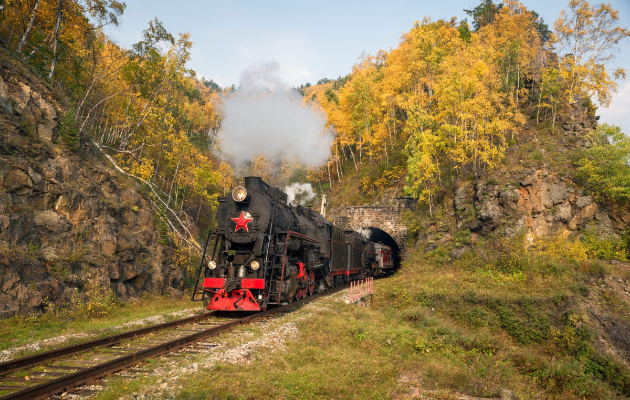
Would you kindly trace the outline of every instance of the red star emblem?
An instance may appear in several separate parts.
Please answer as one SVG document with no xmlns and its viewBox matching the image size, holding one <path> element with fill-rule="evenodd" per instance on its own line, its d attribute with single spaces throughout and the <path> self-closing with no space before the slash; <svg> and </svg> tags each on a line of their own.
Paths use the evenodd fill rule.
<svg viewBox="0 0 630 400">
<path fill-rule="evenodd" d="M 253 218 L 246 218 L 243 211 L 241 211 L 240 217 L 236 218 L 231 218 L 236 224 L 235 232 L 242 228 L 243 229 L 247 232 L 249 232 L 248 228 L 247 223 L 253 220 Z"/>
</svg>

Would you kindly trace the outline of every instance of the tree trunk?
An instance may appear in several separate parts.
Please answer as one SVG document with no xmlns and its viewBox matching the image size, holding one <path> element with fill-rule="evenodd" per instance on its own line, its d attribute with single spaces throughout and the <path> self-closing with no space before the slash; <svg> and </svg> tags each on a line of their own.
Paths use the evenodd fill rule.
<svg viewBox="0 0 630 400">
<path fill-rule="evenodd" d="M 48 77 L 52 80 L 56 64 L 58 60 L 58 52 L 57 54 L 58 41 L 60 34 L 60 30 L 61 22 L 63 18 L 63 8 L 64 0 L 59 0 L 58 5 L 57 12 L 56 21 L 53 34 L 53 56 Z"/>
<path fill-rule="evenodd" d="M 181 157 L 180 157 L 177 164 L 175 173 L 169 189 L 168 199 L 167 206 L 171 205 L 170 204 L 172 191 L 174 183 L 177 177 L 180 164 L 181 160 Z"/>
<path fill-rule="evenodd" d="M 16 51 L 18 53 L 20 53 L 25 45 L 27 41 L 31 31 L 33 27 L 34 22 L 40 1 L 41 0 L 36 0 L 31 15 L 28 25 L 24 33 L 20 39 L 17 46 Z"/>
<path fill-rule="evenodd" d="M 125 151 L 131 137 L 135 132 L 142 124 L 151 111 L 154 102 L 161 88 L 164 78 L 160 83 L 158 87 L 154 92 L 153 97 L 146 102 L 143 108 L 141 114 L 140 112 L 141 117 L 135 126 L 133 130 L 128 130 L 124 133 L 120 143 L 118 151 Z M 148 111 L 146 110 L 148 106 Z"/>
<path fill-rule="evenodd" d="M 350 151 L 353 161 L 356 171 L 357 170 L 358 172 L 358 168 L 354 154 L 350 146 L 347 143 L 347 146 Z"/>
<path fill-rule="evenodd" d="M 157 175 L 160 164 L 162 153 L 164 145 L 164 140 L 162 140 L 160 145 L 160 149 L 157 162 L 155 168 L 154 167 L 154 172 L 150 182 L 153 184 L 155 179 Z"/>
<path fill-rule="evenodd" d="M 328 174 L 329 182 L 331 189 L 333 186 L 331 176 L 330 168 L 330 164 L 331 163 L 327 162 Z"/>
</svg>

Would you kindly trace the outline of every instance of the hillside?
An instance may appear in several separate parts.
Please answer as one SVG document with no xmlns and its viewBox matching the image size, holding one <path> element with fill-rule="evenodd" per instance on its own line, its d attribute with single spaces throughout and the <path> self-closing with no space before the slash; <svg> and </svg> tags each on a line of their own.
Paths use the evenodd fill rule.
<svg viewBox="0 0 630 400">
<path fill-rule="evenodd" d="M 2 317 L 59 307 L 89 298 L 106 298 L 109 292 L 123 299 L 142 293 L 170 293 L 178 296 L 183 288 L 185 275 L 174 259 L 177 251 L 164 234 L 165 226 L 135 182 L 116 170 L 93 143 L 85 142 L 77 153 L 68 149 L 59 134 L 65 127 L 59 123 L 68 106 L 24 66 L 2 51 L 0 56 L 0 185 L 0 312 Z"/>
<path fill-rule="evenodd" d="M 407 217 L 413 223 L 401 270 L 389 279 L 377 280 L 370 307 L 360 307 L 337 298 L 320 300 L 287 317 L 291 326 L 290 338 L 273 336 L 274 344 L 268 348 L 261 344 L 280 328 L 244 327 L 242 334 L 217 338 L 217 342 L 247 353 L 242 359 L 222 358 L 217 362 L 208 353 L 189 357 L 168 377 L 147 377 L 143 384 L 120 377 L 99 398 L 112 398 L 128 386 L 136 396 L 160 397 L 160 386 L 176 399 L 201 399 L 207 397 L 257 399 L 292 398 L 317 399 L 341 398 L 346 399 L 622 399 L 630 397 L 630 265 L 627 251 L 628 207 L 599 194 L 575 175 L 580 158 L 606 144 L 596 141 L 597 122 L 594 115 L 576 107 L 577 113 L 558 122 L 560 131 L 553 132 L 550 123 L 537 124 L 533 117 L 518 131 L 501 164 L 472 178 L 458 180 L 436 192 L 433 207 L 420 203 L 419 211 Z M 348 164 L 341 182 L 332 186 L 331 197 L 359 193 L 361 169 Z M 380 194 L 371 198 L 364 191 L 361 196 L 376 203 L 389 201 Z"/>
<path fill-rule="evenodd" d="M 320 168 L 277 168 L 261 155 L 250 164 L 253 171 L 282 171 L 286 181 L 308 180 L 316 190 L 329 196 L 329 218 L 341 204 L 390 204 L 395 196 L 409 195 L 418 205 L 404 217 L 409 233 L 398 273 L 376 282 L 370 308 L 344 303 L 343 294 L 311 305 L 278 320 L 230 333 L 210 344 L 229 357 L 191 354 L 184 360 L 152 360 L 142 380 L 115 376 L 98 398 L 143 397 L 267 399 L 281 398 L 498 399 L 620 399 L 630 397 L 630 139 L 619 130 L 598 120 L 596 104 L 607 105 L 624 71 L 609 71 L 604 59 L 614 55 L 614 47 L 578 47 L 603 35 L 613 42 L 630 37 L 611 8 L 573 0 L 551 31 L 535 13 L 514 0 L 498 4 L 485 0 L 469 12 L 471 21 L 425 19 L 415 24 L 394 49 L 363 57 L 347 76 L 301 88 L 305 104 L 322 110 L 335 134 L 328 163 Z M 64 118 L 77 104 L 67 104 L 22 65 L 0 54 L 0 104 L 3 114 L 0 145 L 0 298 L 3 316 L 59 308 L 70 302 L 111 301 L 108 290 L 122 299 L 144 293 L 181 293 L 194 252 L 189 251 L 210 223 L 214 195 L 232 184 L 232 169 L 210 156 L 208 129 L 218 129 L 221 120 L 208 101 L 213 95 L 184 71 L 190 43 L 183 36 L 180 52 L 160 53 L 148 34 L 127 60 L 130 69 L 102 85 L 93 102 L 127 89 L 134 102 L 120 95 L 96 116 L 85 113 L 78 123 Z M 173 229 L 159 204 L 175 204 L 187 222 Z M 67 133 L 81 122 L 94 128 L 81 134 L 78 150 Z M 34 322 L 12 318 L 23 345 Z M 161 92 L 162 62 L 172 66 L 168 91 Z M 156 20 L 151 32 L 173 44 Z M 143 107 L 155 99 L 156 112 L 143 114 Z M 27 12 L 13 9 L 16 27 Z M 104 149 L 123 169 L 116 169 L 99 149 Z M 139 132 L 122 123 L 130 119 L 139 122 Z M 186 227 L 194 228 L 186 235 L 176 234 Z"/>
</svg>

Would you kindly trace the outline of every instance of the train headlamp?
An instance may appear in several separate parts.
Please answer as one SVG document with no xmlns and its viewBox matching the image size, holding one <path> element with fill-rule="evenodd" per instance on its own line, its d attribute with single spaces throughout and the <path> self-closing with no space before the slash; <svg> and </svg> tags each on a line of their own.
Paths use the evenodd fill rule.
<svg viewBox="0 0 630 400">
<path fill-rule="evenodd" d="M 215 261 L 213 260 L 212 260 L 208 262 L 208 268 L 212 270 L 214 270 L 215 269 L 217 265 Z"/>
<path fill-rule="evenodd" d="M 232 195 L 233 199 L 237 202 L 244 202 L 247 198 L 247 191 L 244 187 L 240 186 L 238 186 L 233 190 Z"/>
<path fill-rule="evenodd" d="M 259 266 L 259 262 L 255 261 L 253 261 L 250 265 L 251 269 L 254 271 L 258 270 L 260 265 Z"/>
</svg>

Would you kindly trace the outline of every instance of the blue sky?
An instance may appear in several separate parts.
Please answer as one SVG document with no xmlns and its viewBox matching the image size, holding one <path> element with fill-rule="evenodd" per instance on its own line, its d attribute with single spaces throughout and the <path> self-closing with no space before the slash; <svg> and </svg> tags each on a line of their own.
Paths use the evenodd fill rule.
<svg viewBox="0 0 630 400">
<path fill-rule="evenodd" d="M 442 18 L 449 19 L 454 16 L 460 19 L 467 17 L 463 9 L 470 9 L 479 4 L 479 0 L 428 1 L 422 0 L 356 1 L 252 0 L 170 1 L 164 0 L 142 1 L 128 0 L 120 26 L 107 31 L 114 40 L 126 47 L 140 40 L 149 21 L 157 17 L 171 33 L 189 32 L 194 43 L 191 62 L 187 65 L 199 75 L 214 80 L 222 86 L 238 85 L 240 72 L 256 62 L 273 60 L 279 63 L 285 83 L 295 86 L 308 82 L 315 83 L 323 77 L 334 78 L 348 74 L 362 53 L 375 54 L 379 49 L 388 50 L 397 45 L 402 34 L 410 29 L 415 21 L 421 20 L 426 16 L 436 20 Z M 609 110 L 600 108 L 601 122 L 620 124 L 626 134 L 630 134 L 630 79 L 619 82 L 619 90 Z M 539 13 L 551 28 L 568 1 L 546 0 L 522 0 L 524 6 Z M 611 6 L 620 11 L 621 27 L 630 28 L 630 0 L 610 0 Z M 625 40 L 613 65 L 627 69 L 630 77 L 630 40 Z"/>
</svg>

